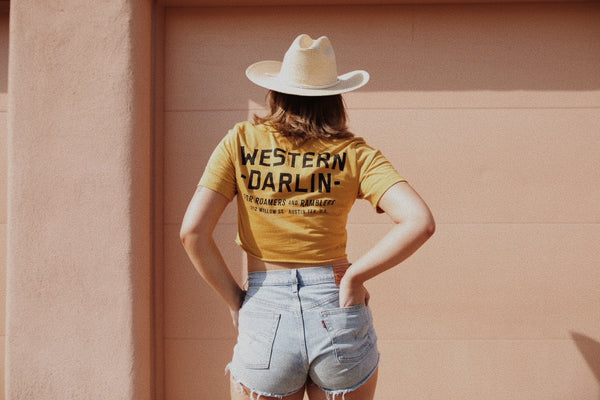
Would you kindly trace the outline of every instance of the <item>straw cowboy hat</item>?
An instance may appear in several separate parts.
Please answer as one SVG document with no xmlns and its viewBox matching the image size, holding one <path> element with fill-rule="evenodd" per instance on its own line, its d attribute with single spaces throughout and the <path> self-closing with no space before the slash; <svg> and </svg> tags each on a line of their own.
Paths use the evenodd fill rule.
<svg viewBox="0 0 600 400">
<path fill-rule="evenodd" d="M 277 61 L 262 61 L 253 64 L 247 68 L 246 75 L 253 83 L 268 89 L 288 94 L 303 96 L 324 96 L 340 94 L 357 89 L 365 85 L 369 79 L 369 74 L 365 71 L 357 70 L 338 76 L 334 51 L 328 38 L 323 36 L 315 40 L 303 33 L 296 38 L 284 56 L 283 62 Z"/>
</svg>

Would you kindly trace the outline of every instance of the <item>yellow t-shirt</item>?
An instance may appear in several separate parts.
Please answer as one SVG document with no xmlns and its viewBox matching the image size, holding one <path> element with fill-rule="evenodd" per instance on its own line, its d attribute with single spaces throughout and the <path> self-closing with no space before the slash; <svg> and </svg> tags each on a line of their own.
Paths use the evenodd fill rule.
<svg viewBox="0 0 600 400">
<path fill-rule="evenodd" d="M 236 241 L 249 254 L 266 261 L 320 263 L 345 258 L 347 235 L 346 229 L 347 217 L 356 198 L 366 198 L 376 209 L 380 197 L 394 184 L 404 180 L 380 152 L 367 145 L 362 138 L 323 140 L 311 140 L 299 147 L 294 146 L 286 137 L 265 126 L 244 122 L 236 125 L 222 140 L 212 154 L 199 184 L 222 194 L 231 200 L 237 195 L 238 217 L 238 236 Z"/>
</svg>

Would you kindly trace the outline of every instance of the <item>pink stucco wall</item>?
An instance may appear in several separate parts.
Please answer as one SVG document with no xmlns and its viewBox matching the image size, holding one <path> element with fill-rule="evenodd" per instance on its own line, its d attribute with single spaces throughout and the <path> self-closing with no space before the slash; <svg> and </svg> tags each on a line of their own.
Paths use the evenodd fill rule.
<svg viewBox="0 0 600 400">
<path fill-rule="evenodd" d="M 12 2 L 10 12 L 10 31 L 8 117 L 8 163 L 6 397 L 12 399 L 150 399 L 152 391 L 152 352 L 151 176 L 152 104 L 151 77 L 151 5 L 148 1 L 60 2 L 25 1 Z"/>
<path fill-rule="evenodd" d="M 554 399 L 597 400 L 600 393 L 600 184 L 600 5 L 596 2 L 465 4 L 300 7 L 311 1 L 295 0 L 286 7 L 256 7 L 258 0 L 231 0 L 230 4 L 246 7 L 216 7 L 214 0 L 110 0 L 99 3 L 70 0 L 59 3 L 23 0 L 11 3 L 9 35 L 8 14 L 0 14 L 0 310 L 7 266 L 6 355 L 6 399 L 226 399 L 227 381 L 223 372 L 236 337 L 224 307 L 195 273 L 178 241 L 179 223 L 211 149 L 233 123 L 261 110 L 265 92 L 249 83 L 242 74 L 247 65 L 262 58 L 279 59 L 296 33 L 328 34 L 336 49 L 340 71 L 361 67 L 371 71 L 371 84 L 346 96 L 352 129 L 382 150 L 428 201 L 437 219 L 437 234 L 411 260 L 369 283 L 382 354 L 378 400 L 407 399 L 505 400 Z M 359 201 L 350 218 L 350 258 L 355 257 L 390 227 L 386 216 L 375 216 L 367 204 Z M 217 231 L 218 242 L 239 280 L 243 279 L 243 256 L 235 244 L 235 208 L 229 208 Z"/>
</svg>

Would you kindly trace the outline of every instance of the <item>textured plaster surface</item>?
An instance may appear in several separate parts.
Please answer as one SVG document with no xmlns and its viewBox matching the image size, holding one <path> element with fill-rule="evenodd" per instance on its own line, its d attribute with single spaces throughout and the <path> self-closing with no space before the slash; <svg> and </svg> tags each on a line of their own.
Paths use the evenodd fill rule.
<svg viewBox="0 0 600 400">
<path fill-rule="evenodd" d="M 150 5 L 144 1 L 115 1 L 91 2 L 74 1 L 50 2 L 19 1 L 11 4 L 9 74 L 8 149 L 8 271 L 6 393 L 10 399 L 149 399 L 151 391 L 150 304 L 150 150 Z"/>
</svg>

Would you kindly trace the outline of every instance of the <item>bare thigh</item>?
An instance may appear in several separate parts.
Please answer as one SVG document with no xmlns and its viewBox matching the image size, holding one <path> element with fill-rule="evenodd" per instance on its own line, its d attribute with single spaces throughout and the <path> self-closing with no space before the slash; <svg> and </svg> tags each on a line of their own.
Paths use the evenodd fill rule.
<svg viewBox="0 0 600 400">
<path fill-rule="evenodd" d="M 377 383 L 378 368 L 369 379 L 362 385 L 354 391 L 346 394 L 344 398 L 346 400 L 373 400 Z M 309 400 L 327 400 L 326 394 L 316 385 L 310 382 L 307 387 L 307 391 Z M 300 400 L 303 398 L 300 396 Z"/>
<path fill-rule="evenodd" d="M 256 396 L 252 397 L 249 389 L 242 385 L 237 383 L 230 379 L 230 386 L 231 400 L 255 400 Z M 300 391 L 294 394 L 281 398 L 283 400 L 304 400 L 304 390 L 300 390 Z M 278 397 L 259 396 L 261 400 L 280 400 L 280 398 Z"/>
</svg>

